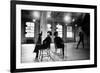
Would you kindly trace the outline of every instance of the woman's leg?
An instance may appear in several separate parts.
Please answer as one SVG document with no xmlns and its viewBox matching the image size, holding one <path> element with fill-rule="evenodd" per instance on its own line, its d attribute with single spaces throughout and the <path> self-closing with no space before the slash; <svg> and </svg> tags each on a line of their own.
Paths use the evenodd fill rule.
<svg viewBox="0 0 100 73">
<path fill-rule="evenodd" d="M 36 59 L 38 59 L 38 55 L 39 51 L 37 51 L 36 54 Z"/>
<path fill-rule="evenodd" d="M 63 59 L 64 57 L 64 44 L 62 44 L 62 49 Z"/>
<path fill-rule="evenodd" d="M 80 45 L 81 40 L 79 40 L 76 48 L 78 49 L 79 43 Z"/>
</svg>

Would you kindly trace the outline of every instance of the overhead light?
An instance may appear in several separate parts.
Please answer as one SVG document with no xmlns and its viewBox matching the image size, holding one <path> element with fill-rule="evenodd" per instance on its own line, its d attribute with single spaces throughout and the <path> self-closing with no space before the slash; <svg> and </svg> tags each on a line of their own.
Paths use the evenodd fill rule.
<svg viewBox="0 0 100 73">
<path fill-rule="evenodd" d="M 51 12 L 47 12 L 47 18 L 50 18 L 51 16 Z"/>
<path fill-rule="evenodd" d="M 77 27 L 77 24 L 75 24 L 75 27 Z"/>
<path fill-rule="evenodd" d="M 35 20 L 37 19 L 33 19 L 33 22 L 37 21 Z"/>
<path fill-rule="evenodd" d="M 73 18 L 72 21 L 73 22 L 76 20 Z"/>
<path fill-rule="evenodd" d="M 68 14 L 67 13 L 64 17 L 64 22 L 68 24 L 72 22 L 72 17 Z"/>
<path fill-rule="evenodd" d="M 40 17 L 40 12 L 38 11 L 33 11 L 32 14 L 34 18 L 39 19 Z"/>
<path fill-rule="evenodd" d="M 69 24 L 64 24 L 67 26 Z"/>
</svg>

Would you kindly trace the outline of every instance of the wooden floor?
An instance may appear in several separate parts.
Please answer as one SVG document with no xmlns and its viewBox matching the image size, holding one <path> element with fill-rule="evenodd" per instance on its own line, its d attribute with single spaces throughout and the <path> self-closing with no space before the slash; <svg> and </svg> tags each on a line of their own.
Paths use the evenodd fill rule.
<svg viewBox="0 0 100 73">
<path fill-rule="evenodd" d="M 46 56 L 42 58 L 42 62 L 57 61 L 67 61 L 82 60 L 88 60 L 90 57 L 90 52 L 89 45 L 85 43 L 85 48 L 82 48 L 82 46 L 80 43 L 79 49 L 76 49 L 77 42 L 72 42 L 74 43 L 65 43 L 64 53 L 65 55 L 64 59 L 62 58 L 62 54 L 60 54 L 60 50 L 59 49 L 56 54 L 55 50 L 54 45 L 55 44 L 51 44 L 51 47 L 49 56 Z M 37 62 L 41 62 L 41 57 L 37 60 L 35 60 L 35 58 L 36 54 L 32 51 L 34 51 L 35 44 L 22 44 L 21 53 L 21 61 L 22 63 Z M 44 51 L 43 54 L 46 54 L 47 52 L 48 51 Z"/>
</svg>

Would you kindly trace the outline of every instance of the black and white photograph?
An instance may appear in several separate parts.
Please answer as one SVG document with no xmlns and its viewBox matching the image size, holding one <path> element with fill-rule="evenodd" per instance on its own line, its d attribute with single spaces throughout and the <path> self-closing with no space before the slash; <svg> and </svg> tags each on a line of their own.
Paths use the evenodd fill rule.
<svg viewBox="0 0 100 73">
<path fill-rule="evenodd" d="M 51 4 L 47 3 L 38 3 L 38 2 L 31 4 L 33 3 L 29 3 L 29 5 L 26 1 L 25 5 L 17 2 L 16 5 L 16 9 L 12 8 L 16 11 L 12 15 L 16 14 L 16 18 L 12 16 L 12 24 L 15 23 L 15 28 L 11 29 L 16 31 L 12 34 L 14 35 L 15 34 L 16 35 L 15 47 L 16 47 L 14 52 L 15 56 L 16 59 L 11 61 L 16 61 L 13 63 L 16 63 L 16 69 L 22 69 L 39 68 L 54 67 L 58 67 L 62 66 L 68 68 L 66 67 L 79 66 L 87 67 L 87 65 L 91 65 L 95 66 L 96 60 L 95 61 L 96 57 L 95 36 L 95 28 L 96 24 L 95 17 L 96 19 L 95 12 L 96 14 L 95 7 L 96 6 L 84 6 L 84 5 L 80 7 L 79 8 L 77 4 L 75 8 L 74 6 L 76 5 L 71 6 L 69 3 L 68 7 L 66 3 L 65 8 L 63 4 L 54 5 L 52 2 Z"/>
<path fill-rule="evenodd" d="M 90 58 L 90 15 L 89 13 L 71 12 L 67 12 L 49 11 L 45 11 L 27 10 L 21 10 L 21 62 L 23 63 L 27 63 L 31 62 L 35 63 L 40 62 L 48 62 L 63 61 L 67 61 L 84 60 L 89 60 Z"/>
</svg>

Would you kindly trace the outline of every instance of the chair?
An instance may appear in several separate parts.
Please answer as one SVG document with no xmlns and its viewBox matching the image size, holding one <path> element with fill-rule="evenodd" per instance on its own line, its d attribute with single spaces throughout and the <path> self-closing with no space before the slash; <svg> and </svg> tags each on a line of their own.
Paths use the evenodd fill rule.
<svg viewBox="0 0 100 73">
<path fill-rule="evenodd" d="M 55 50 L 56 54 L 59 48 L 60 52 L 60 53 L 57 54 L 62 54 L 63 50 L 62 51 L 63 47 L 59 44 L 55 43 Z"/>
<path fill-rule="evenodd" d="M 46 57 L 50 57 L 50 47 L 44 46 L 46 45 L 42 45 L 40 50 L 39 51 L 39 57 L 40 61 L 43 61 L 43 58 Z M 45 52 L 45 53 L 44 54 L 44 52 Z"/>
<path fill-rule="evenodd" d="M 55 35 L 54 41 L 55 45 L 55 51 L 57 54 L 57 49 L 61 49 L 60 50 L 62 49 L 62 53 L 59 54 L 63 54 L 63 58 L 64 56 L 64 43 L 63 39 L 57 36 L 57 32 Z"/>
</svg>

